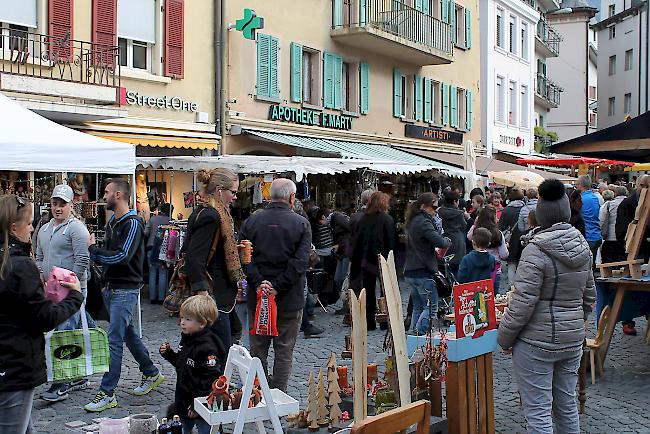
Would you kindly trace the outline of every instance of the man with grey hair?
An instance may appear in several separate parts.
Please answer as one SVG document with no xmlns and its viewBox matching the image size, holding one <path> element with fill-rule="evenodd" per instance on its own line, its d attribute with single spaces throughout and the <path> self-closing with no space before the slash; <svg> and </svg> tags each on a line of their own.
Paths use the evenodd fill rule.
<svg viewBox="0 0 650 434">
<path fill-rule="evenodd" d="M 591 178 L 587 175 L 583 175 L 578 178 L 578 188 L 581 192 L 582 203 L 581 214 L 585 224 L 585 237 L 592 253 L 592 259 L 594 266 L 598 249 L 602 242 L 602 236 L 599 217 L 600 207 L 600 202 L 592 189 L 592 185 Z"/>
<path fill-rule="evenodd" d="M 311 229 L 308 220 L 292 211 L 295 202 L 296 186 L 290 179 L 279 178 L 273 181 L 270 191 L 271 203 L 264 209 L 249 217 L 240 231 L 240 239 L 251 240 L 253 247 L 252 262 L 244 267 L 249 288 L 248 299 L 249 318 L 255 319 L 257 300 L 257 292 L 263 286 L 272 288 L 272 292 L 276 295 L 278 336 L 250 335 L 250 350 L 252 356 L 260 358 L 266 373 L 269 367 L 267 361 L 269 349 L 272 343 L 275 354 L 271 387 L 286 391 L 292 368 L 293 351 L 300 328 L 305 300 L 303 290 L 306 283 L 306 273 L 309 263 L 309 254 L 311 246 Z"/>
<path fill-rule="evenodd" d="M 598 185 L 597 193 L 595 193 L 599 201 L 601 207 L 603 205 L 604 201 L 604 194 L 609 188 L 608 184 L 604 182 L 599 182 Z"/>
<path fill-rule="evenodd" d="M 517 225 L 519 230 L 523 233 L 529 229 L 528 220 L 528 216 L 532 210 L 536 210 L 538 199 L 538 192 L 537 188 L 529 188 L 526 193 L 527 199 L 528 199 L 525 205 L 521 209 L 519 213 L 518 223 Z"/>
</svg>

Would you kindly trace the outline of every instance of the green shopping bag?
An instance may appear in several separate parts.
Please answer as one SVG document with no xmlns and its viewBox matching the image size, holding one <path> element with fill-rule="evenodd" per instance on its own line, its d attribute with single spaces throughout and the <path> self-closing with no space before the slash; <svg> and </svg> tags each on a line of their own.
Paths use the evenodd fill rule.
<svg viewBox="0 0 650 434">
<path fill-rule="evenodd" d="M 99 327 L 93 328 L 88 327 L 84 303 L 80 310 L 82 329 L 59 331 L 51 331 L 45 334 L 45 351 L 48 382 L 65 382 L 82 378 L 94 374 L 108 372 L 109 368 L 110 357 L 107 333 Z"/>
</svg>

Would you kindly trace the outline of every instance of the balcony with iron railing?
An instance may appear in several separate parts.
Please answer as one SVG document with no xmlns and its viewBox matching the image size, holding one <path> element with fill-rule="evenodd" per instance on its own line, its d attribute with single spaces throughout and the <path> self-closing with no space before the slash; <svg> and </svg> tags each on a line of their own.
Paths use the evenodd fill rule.
<svg viewBox="0 0 650 434">
<path fill-rule="evenodd" d="M 542 74 L 537 74 L 535 98 L 535 102 L 546 108 L 557 108 L 560 103 L 560 95 L 563 90 L 562 88 Z"/>
<path fill-rule="evenodd" d="M 61 97 L 102 105 L 119 106 L 123 99 L 123 90 L 120 86 L 121 82 L 119 59 L 119 47 L 70 39 L 69 34 L 62 38 L 13 29 L 2 29 L 0 36 L 0 90 L 10 92 Z"/>
<path fill-rule="evenodd" d="M 331 37 L 339 42 L 362 50 L 366 50 L 391 57 L 404 62 L 422 66 L 426 65 L 447 64 L 453 61 L 452 26 L 399 0 L 346 0 L 341 2 L 333 2 L 334 6 Z"/>
<path fill-rule="evenodd" d="M 561 35 L 556 30 L 545 21 L 540 19 L 537 25 L 536 38 L 536 50 L 542 54 L 546 58 L 559 56 L 560 43 L 562 39 Z"/>
</svg>

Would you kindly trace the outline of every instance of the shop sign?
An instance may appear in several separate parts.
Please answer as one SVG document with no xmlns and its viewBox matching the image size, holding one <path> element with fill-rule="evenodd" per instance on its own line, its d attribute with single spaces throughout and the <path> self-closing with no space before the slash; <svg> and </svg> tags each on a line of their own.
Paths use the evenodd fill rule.
<svg viewBox="0 0 650 434">
<path fill-rule="evenodd" d="M 484 280 L 455 285 L 453 289 L 454 308 L 455 314 L 456 338 L 469 337 L 475 338 L 482 336 L 487 330 L 493 330 L 497 328 L 495 306 L 493 283 L 492 279 Z"/>
<path fill-rule="evenodd" d="M 459 144 L 463 144 L 463 133 L 448 131 L 438 128 L 425 127 L 409 124 L 405 125 L 405 136 L 413 138 L 449 143 Z"/>
<path fill-rule="evenodd" d="M 318 126 L 328 128 L 343 130 L 350 130 L 352 127 L 352 118 L 349 116 L 319 112 L 311 109 L 297 108 L 274 104 L 269 109 L 269 120 L 294 123 L 303 125 Z"/>
<path fill-rule="evenodd" d="M 126 102 L 130 105 L 137 105 L 143 107 L 147 106 L 153 108 L 166 109 L 170 109 L 178 111 L 184 111 L 195 112 L 199 109 L 197 103 L 184 100 L 179 97 L 170 97 L 166 95 L 164 96 L 158 97 L 142 95 L 135 91 L 128 91 L 126 95 Z"/>
<path fill-rule="evenodd" d="M 518 136 L 514 137 L 515 136 L 499 135 L 499 139 L 500 143 L 509 145 L 517 147 L 523 147 L 525 143 L 525 139 L 522 138 Z"/>
</svg>

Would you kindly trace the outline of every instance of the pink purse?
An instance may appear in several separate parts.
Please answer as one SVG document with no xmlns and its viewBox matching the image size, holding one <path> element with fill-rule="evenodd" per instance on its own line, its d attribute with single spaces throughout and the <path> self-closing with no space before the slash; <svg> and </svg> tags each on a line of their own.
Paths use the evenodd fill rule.
<svg viewBox="0 0 650 434">
<path fill-rule="evenodd" d="M 60 281 L 74 283 L 77 278 L 74 272 L 69 270 L 57 267 L 52 267 L 45 289 L 45 298 L 55 303 L 61 302 L 69 293 L 69 289 L 59 284 Z"/>
</svg>

